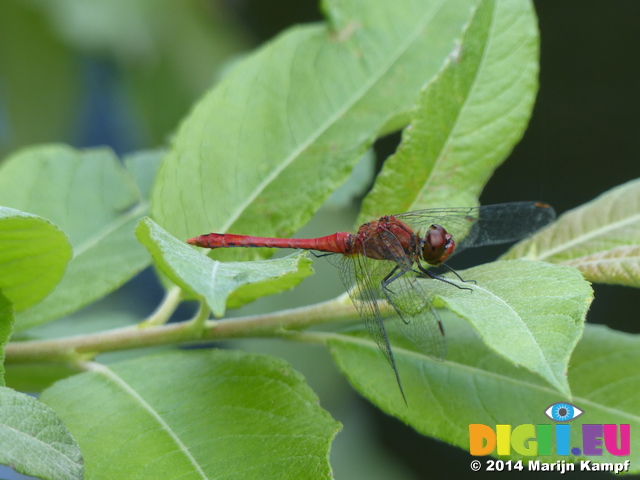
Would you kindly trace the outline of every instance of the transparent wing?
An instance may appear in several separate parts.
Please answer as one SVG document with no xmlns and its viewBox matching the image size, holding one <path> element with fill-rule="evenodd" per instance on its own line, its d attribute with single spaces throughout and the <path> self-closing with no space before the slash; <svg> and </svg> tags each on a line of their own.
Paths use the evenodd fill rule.
<svg viewBox="0 0 640 480">
<path fill-rule="evenodd" d="M 395 360 L 382 318 L 378 301 L 381 297 L 381 283 L 372 277 L 372 273 L 369 268 L 371 260 L 361 255 L 348 256 L 335 254 L 327 257 L 329 261 L 339 268 L 340 276 L 359 314 L 364 321 L 367 330 L 393 369 L 400 392 L 406 404 L 406 399 Z M 393 262 L 387 261 L 378 261 L 389 269 L 393 269 Z"/>
<path fill-rule="evenodd" d="M 413 271 L 408 271 L 390 283 L 383 291 L 387 299 L 396 311 L 397 315 L 393 316 L 395 322 L 406 337 L 423 353 L 437 360 L 444 361 L 447 355 L 447 347 L 443 325 L 432 303 L 432 297 L 417 279 Z"/>
<path fill-rule="evenodd" d="M 366 329 L 392 367 L 396 370 L 395 361 L 387 336 L 378 302 L 382 298 L 381 282 L 373 279 L 369 264 L 372 260 L 360 255 L 348 256 L 336 254 L 327 256 L 327 259 L 339 269 L 340 276 L 359 314 L 364 321 Z M 390 272 L 393 267 L 392 262 L 386 261 L 379 261 L 385 265 Z"/>
<path fill-rule="evenodd" d="M 471 247 L 477 247 L 512 242 L 527 237 L 552 221 L 556 217 L 553 208 L 546 204 L 535 202 L 516 202 L 468 208 L 447 208 L 422 210 L 393 215 L 411 226 L 416 233 L 423 234 L 430 225 L 435 224 L 442 225 L 453 237 L 456 242 L 456 251 Z"/>
<path fill-rule="evenodd" d="M 432 305 L 431 296 L 417 279 L 412 269 L 412 262 L 405 254 L 398 240 L 390 232 L 380 232 L 379 236 L 370 241 L 382 242 L 388 252 L 393 252 L 394 261 L 372 259 L 366 256 L 367 244 L 364 250 L 365 254 L 347 257 L 335 255 L 330 261 L 339 267 L 341 277 L 359 313 L 365 322 L 366 328 L 394 369 L 395 361 L 389 344 L 380 309 L 379 300 L 387 300 L 393 308 L 392 318 L 406 337 L 423 353 L 437 360 L 446 359 L 447 350 L 443 327 L 436 311 Z M 357 288 L 351 288 L 355 283 Z"/>
<path fill-rule="evenodd" d="M 406 337 L 423 353 L 438 360 L 446 360 L 447 348 L 444 333 L 444 329 L 438 315 L 432 304 L 432 295 L 417 281 L 412 260 L 407 257 L 400 243 L 394 235 L 389 232 L 381 231 L 378 240 L 384 244 L 387 251 L 392 252 L 396 255 L 396 266 L 391 273 L 385 273 L 379 265 L 379 261 L 369 260 L 372 277 L 380 281 L 382 293 L 397 314 L 392 316 L 395 322 Z"/>
</svg>

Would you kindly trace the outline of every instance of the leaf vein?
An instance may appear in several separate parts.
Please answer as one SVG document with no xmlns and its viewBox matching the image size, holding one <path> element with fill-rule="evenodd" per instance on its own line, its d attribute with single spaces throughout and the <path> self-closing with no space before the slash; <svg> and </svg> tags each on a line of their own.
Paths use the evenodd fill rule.
<svg viewBox="0 0 640 480">
<path fill-rule="evenodd" d="M 344 102 L 342 106 L 331 115 L 303 142 L 296 148 L 273 170 L 261 181 L 229 217 L 222 227 L 222 231 L 226 232 L 238 219 L 241 215 L 270 184 L 292 163 L 339 119 L 371 90 L 380 79 L 389 71 L 391 67 L 414 42 L 424 30 L 426 25 L 439 9 L 444 0 L 440 0 L 438 7 L 434 7 L 421 21 L 417 22 L 418 26 L 396 50 L 389 55 L 388 61 L 382 64 L 376 73 L 369 78 L 360 89 L 356 90 L 349 100 Z"/>
</svg>

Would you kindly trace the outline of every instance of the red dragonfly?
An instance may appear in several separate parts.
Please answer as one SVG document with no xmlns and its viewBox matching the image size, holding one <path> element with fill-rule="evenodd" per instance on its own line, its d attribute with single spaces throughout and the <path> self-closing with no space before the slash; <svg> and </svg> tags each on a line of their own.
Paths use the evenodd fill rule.
<svg viewBox="0 0 640 480">
<path fill-rule="evenodd" d="M 432 302 L 432 297 L 421 278 L 439 279 L 460 288 L 464 288 L 430 271 L 430 267 L 445 266 L 444 262 L 454 253 L 467 248 L 513 242 L 528 236 L 553 220 L 556 216 L 553 208 L 546 204 L 534 202 L 517 202 L 471 208 L 447 208 L 422 210 L 387 216 L 361 225 L 356 234 L 340 232 L 324 237 L 309 239 L 294 239 L 211 233 L 186 240 L 190 244 L 211 249 L 233 247 L 264 247 L 302 249 L 323 252 L 333 264 L 339 268 L 341 278 L 368 331 L 393 369 L 402 395 L 406 402 L 394 356 L 387 336 L 379 301 L 386 300 L 393 308 L 392 316 L 403 333 L 423 353 L 437 360 L 445 360 L 447 352 L 444 329 Z"/>
</svg>

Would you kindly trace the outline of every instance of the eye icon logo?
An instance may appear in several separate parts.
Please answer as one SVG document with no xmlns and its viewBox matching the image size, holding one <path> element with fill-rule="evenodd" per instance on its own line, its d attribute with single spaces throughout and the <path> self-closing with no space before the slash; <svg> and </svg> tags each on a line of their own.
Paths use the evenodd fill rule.
<svg viewBox="0 0 640 480">
<path fill-rule="evenodd" d="M 557 422 L 567 422 L 576 419 L 584 413 L 581 409 L 571 404 L 567 403 L 556 403 L 551 405 L 546 409 L 544 413 L 551 419 Z"/>
</svg>

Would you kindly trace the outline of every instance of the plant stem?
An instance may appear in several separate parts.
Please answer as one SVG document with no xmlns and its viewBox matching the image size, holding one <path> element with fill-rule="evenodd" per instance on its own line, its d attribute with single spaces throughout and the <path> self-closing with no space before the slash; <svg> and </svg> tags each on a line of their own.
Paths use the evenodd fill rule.
<svg viewBox="0 0 640 480">
<path fill-rule="evenodd" d="M 144 321 L 138 325 L 143 328 L 162 325 L 165 325 L 178 306 L 181 300 L 182 291 L 179 287 L 175 286 L 166 292 L 163 300 L 155 311 Z"/>
<path fill-rule="evenodd" d="M 346 297 L 342 296 L 332 300 L 309 306 L 272 313 L 219 321 L 206 320 L 209 315 L 209 308 L 203 304 L 194 318 L 188 321 L 163 325 L 155 325 L 151 322 L 147 321 L 140 325 L 115 329 L 91 334 L 56 339 L 15 342 L 9 343 L 5 350 L 5 363 L 61 362 L 74 363 L 88 360 L 100 353 L 112 351 L 155 346 L 248 337 L 286 336 L 293 330 L 299 330 L 316 324 L 357 318 L 357 313 L 353 305 L 347 302 Z M 163 304 L 172 304 L 167 295 Z"/>
<path fill-rule="evenodd" d="M 341 296 L 335 299 L 309 306 L 286 310 L 269 314 L 238 318 L 227 320 L 206 322 L 209 326 L 205 331 L 202 338 L 212 340 L 223 338 L 234 338 L 268 336 L 276 336 L 283 335 L 292 330 L 300 330 L 316 324 L 356 319 L 358 315 L 353 305 L 347 301 L 345 296 Z"/>
</svg>

